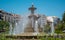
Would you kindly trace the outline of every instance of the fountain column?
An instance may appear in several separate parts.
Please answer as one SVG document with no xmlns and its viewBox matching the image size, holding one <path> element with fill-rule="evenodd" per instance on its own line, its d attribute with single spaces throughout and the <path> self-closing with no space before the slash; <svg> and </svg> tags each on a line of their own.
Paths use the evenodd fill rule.
<svg viewBox="0 0 65 40">
<path fill-rule="evenodd" d="M 34 12 L 36 9 L 32 3 L 32 7 L 31 7 L 28 9 L 32 12 L 31 13 L 29 17 L 31 19 L 32 23 L 32 25 L 34 32 L 37 32 L 38 31 L 37 28 L 36 24 L 37 26 L 37 21 L 35 21 L 39 18 L 35 15 L 34 16 Z"/>
<path fill-rule="evenodd" d="M 32 19 L 32 27 L 36 26 L 35 25 L 35 22 L 34 17 L 30 18 Z"/>
</svg>

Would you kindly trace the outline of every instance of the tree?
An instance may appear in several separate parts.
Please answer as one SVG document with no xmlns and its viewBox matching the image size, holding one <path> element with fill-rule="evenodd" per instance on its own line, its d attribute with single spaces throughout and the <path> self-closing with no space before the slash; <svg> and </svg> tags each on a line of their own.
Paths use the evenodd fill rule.
<svg viewBox="0 0 65 40">
<path fill-rule="evenodd" d="M 62 22 L 65 23 L 65 10 L 64 13 L 62 16 Z"/>
<path fill-rule="evenodd" d="M 54 29 L 57 31 L 54 32 L 58 33 L 62 33 L 63 30 L 65 30 L 65 11 L 62 16 L 62 18 L 60 22 L 55 26 L 58 28 Z"/>
<path fill-rule="evenodd" d="M 62 26 L 63 30 L 65 30 L 65 10 L 62 16 Z"/>
<path fill-rule="evenodd" d="M 60 22 L 56 25 L 55 32 L 56 33 L 62 33 L 62 28 L 63 30 L 62 23 Z"/>
<path fill-rule="evenodd" d="M 9 23 L 5 21 L 0 21 L 0 30 L 8 30 L 9 28 Z"/>
<path fill-rule="evenodd" d="M 44 30 L 46 33 L 50 32 L 51 27 L 50 26 L 49 24 L 46 24 L 44 28 Z"/>
</svg>

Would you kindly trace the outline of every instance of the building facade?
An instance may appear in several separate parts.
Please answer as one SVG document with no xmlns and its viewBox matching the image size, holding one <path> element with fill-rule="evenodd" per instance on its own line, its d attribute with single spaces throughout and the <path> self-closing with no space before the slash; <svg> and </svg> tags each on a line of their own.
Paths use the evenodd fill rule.
<svg viewBox="0 0 65 40">
<path fill-rule="evenodd" d="M 18 22 L 20 18 L 20 15 L 9 13 L 2 10 L 0 10 L 0 20 L 6 21 L 12 23 Z"/>
</svg>

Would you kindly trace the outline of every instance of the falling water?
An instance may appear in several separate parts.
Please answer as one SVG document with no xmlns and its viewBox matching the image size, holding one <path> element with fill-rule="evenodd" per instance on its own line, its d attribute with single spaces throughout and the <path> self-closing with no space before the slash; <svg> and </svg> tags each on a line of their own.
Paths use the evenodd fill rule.
<svg viewBox="0 0 65 40">
<path fill-rule="evenodd" d="M 26 25 L 30 22 L 28 16 L 23 16 L 25 17 L 21 17 L 18 23 L 17 21 L 15 24 L 15 27 L 14 27 L 12 32 L 12 27 L 11 26 L 13 25 L 10 25 L 10 34 L 16 35 L 19 34 L 24 33 L 24 31 L 27 26 Z M 36 33 L 36 36 L 39 32 L 38 31 L 38 25 L 39 27 L 38 23 L 39 24 L 38 20 L 34 20 L 34 17 L 31 18 L 32 24 L 32 25 L 34 32 L 33 34 L 35 35 Z M 52 30 L 51 28 L 53 34 L 54 31 L 53 24 L 50 26 L 52 26 Z M 43 29 L 43 22 L 41 20 L 42 24 L 41 22 L 41 26 Z"/>
<path fill-rule="evenodd" d="M 15 26 L 13 31 L 13 35 L 24 33 L 24 30 L 26 26 L 28 19 L 27 21 L 28 18 L 27 17 L 23 17 L 23 19 L 22 17 L 18 23 L 15 23 Z"/>
<path fill-rule="evenodd" d="M 38 33 L 38 21 L 35 21 L 35 32 Z"/>
<path fill-rule="evenodd" d="M 51 34 L 55 33 L 54 32 L 54 23 L 53 22 L 49 25 L 51 25 Z"/>
<path fill-rule="evenodd" d="M 10 28 L 8 29 L 10 29 L 9 34 L 12 34 L 12 28 L 13 30 L 12 25 L 13 24 L 9 23 L 10 24 Z"/>
<path fill-rule="evenodd" d="M 35 33 L 34 31 L 33 35 L 38 35 L 39 34 L 38 27 L 38 21 L 35 21 L 35 29 L 34 27 Z"/>
</svg>

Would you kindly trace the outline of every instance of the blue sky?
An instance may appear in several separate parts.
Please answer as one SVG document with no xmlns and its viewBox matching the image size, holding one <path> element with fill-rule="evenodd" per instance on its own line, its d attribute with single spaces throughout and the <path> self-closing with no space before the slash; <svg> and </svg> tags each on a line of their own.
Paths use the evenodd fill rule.
<svg viewBox="0 0 65 40">
<path fill-rule="evenodd" d="M 34 5 L 37 9 L 35 12 L 35 13 L 44 14 L 48 16 L 57 16 L 61 18 L 63 13 L 64 13 L 65 9 L 65 0 L 0 0 L 0 9 L 1 9 L 7 12 L 21 15 L 25 14 L 29 14 L 31 12 L 27 9 L 32 5 L 33 2 L 34 4 Z"/>
</svg>

